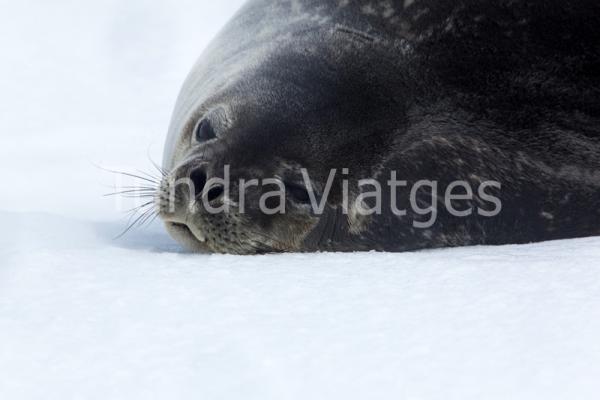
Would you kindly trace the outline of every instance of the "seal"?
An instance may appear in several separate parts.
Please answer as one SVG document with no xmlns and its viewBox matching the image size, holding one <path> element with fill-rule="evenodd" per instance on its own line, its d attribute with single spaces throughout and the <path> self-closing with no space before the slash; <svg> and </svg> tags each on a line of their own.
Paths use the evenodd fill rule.
<svg viewBox="0 0 600 400">
<path fill-rule="evenodd" d="M 239 254 L 322 251 L 396 251 L 468 245 L 520 243 L 600 235 L 600 55 L 600 3 L 589 0 L 369 0 L 249 0 L 202 54 L 184 84 L 175 107 L 164 150 L 164 176 L 154 202 L 170 234 L 191 250 Z"/>
</svg>

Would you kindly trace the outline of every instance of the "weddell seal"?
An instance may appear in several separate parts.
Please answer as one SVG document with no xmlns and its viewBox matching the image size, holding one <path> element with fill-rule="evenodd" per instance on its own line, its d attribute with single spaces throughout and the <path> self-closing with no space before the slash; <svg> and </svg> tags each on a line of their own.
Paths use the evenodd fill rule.
<svg viewBox="0 0 600 400">
<path fill-rule="evenodd" d="M 164 149 L 163 176 L 154 204 L 171 235 L 191 250 L 240 254 L 295 251 L 394 251 L 466 245 L 521 243 L 600 234 L 600 3 L 589 0 L 386 0 L 250 0 L 233 18 L 201 56 L 185 82 L 177 102 Z"/>
</svg>

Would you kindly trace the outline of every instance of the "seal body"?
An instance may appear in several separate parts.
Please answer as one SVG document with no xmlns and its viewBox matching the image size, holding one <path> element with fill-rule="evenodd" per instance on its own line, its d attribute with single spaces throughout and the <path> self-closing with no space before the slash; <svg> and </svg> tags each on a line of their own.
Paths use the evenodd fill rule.
<svg viewBox="0 0 600 400">
<path fill-rule="evenodd" d="M 394 251 L 464 245 L 521 243 L 600 234 L 600 30 L 600 5 L 593 1 L 549 0 L 426 0 L 376 1 L 328 0 L 250 0 L 233 18 L 201 56 L 185 82 L 176 105 L 165 146 L 163 168 L 167 172 L 156 201 L 170 234 L 193 250 L 246 254 L 275 251 Z M 278 184 L 285 189 L 284 212 L 268 214 L 258 209 L 262 198 Z M 273 177 L 268 185 L 249 186 L 241 213 L 239 192 L 245 181 Z M 314 191 L 316 200 L 326 199 L 321 214 L 308 207 L 307 190 Z M 229 176 L 233 185 L 226 190 L 207 184 L 211 179 Z M 229 205 L 227 212 L 211 212 L 197 200 L 204 195 L 214 207 Z M 195 189 L 181 189 L 173 182 L 185 177 Z"/>
</svg>

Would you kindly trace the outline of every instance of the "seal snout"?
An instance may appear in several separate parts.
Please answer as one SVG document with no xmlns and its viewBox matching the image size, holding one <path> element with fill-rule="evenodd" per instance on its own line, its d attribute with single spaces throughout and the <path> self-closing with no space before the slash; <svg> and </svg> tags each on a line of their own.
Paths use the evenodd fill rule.
<svg viewBox="0 0 600 400">
<path fill-rule="evenodd" d="M 222 202 L 225 194 L 225 187 L 221 179 L 215 177 L 211 177 L 206 164 L 189 163 L 191 164 L 177 167 L 172 173 L 165 177 L 161 183 L 156 200 L 158 204 L 161 217 L 165 220 L 181 223 L 185 223 L 189 213 L 197 212 L 202 203 L 215 206 Z"/>
<path fill-rule="evenodd" d="M 196 159 L 187 162 L 177 167 L 167 176 L 162 180 L 156 199 L 160 217 L 164 222 L 169 232 L 177 239 L 193 249 L 206 245 L 207 239 L 211 238 L 211 231 L 221 227 L 213 223 L 214 216 L 210 212 L 220 214 L 219 209 L 225 202 L 226 192 L 225 186 L 220 178 L 212 175 L 209 163 L 200 162 Z"/>
<path fill-rule="evenodd" d="M 224 184 L 217 182 L 208 182 L 206 170 L 205 166 L 201 166 L 193 169 L 190 173 L 189 178 L 193 186 L 193 191 L 196 199 L 197 198 L 202 196 L 206 196 L 209 202 L 214 202 L 224 194 Z"/>
</svg>

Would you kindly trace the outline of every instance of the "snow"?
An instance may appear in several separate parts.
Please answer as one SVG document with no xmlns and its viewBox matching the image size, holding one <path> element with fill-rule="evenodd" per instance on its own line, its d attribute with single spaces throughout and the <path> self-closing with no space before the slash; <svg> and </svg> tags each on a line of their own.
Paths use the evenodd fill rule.
<svg viewBox="0 0 600 400">
<path fill-rule="evenodd" d="M 187 254 L 155 224 L 114 240 L 127 223 L 121 212 L 129 205 L 102 196 L 118 181 L 99 167 L 152 171 L 148 157 L 160 161 L 163 138 L 179 86 L 197 55 L 240 2 L 160 1 L 37 2 L 1 2 L 0 39 L 4 62 L 0 64 L 0 169 L 3 181 L 0 216 L 0 399 L 381 399 L 595 399 L 600 390 L 600 237 L 520 246 L 481 247 L 396 254 L 326 254 L 241 257 Z"/>
</svg>

